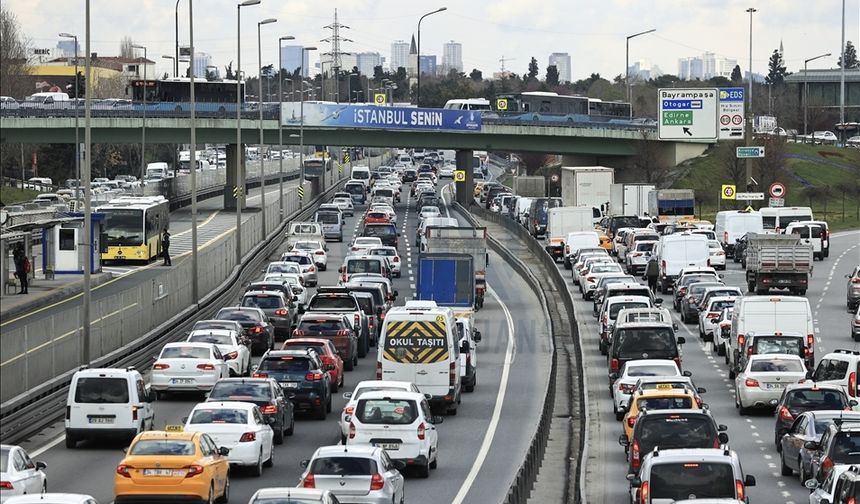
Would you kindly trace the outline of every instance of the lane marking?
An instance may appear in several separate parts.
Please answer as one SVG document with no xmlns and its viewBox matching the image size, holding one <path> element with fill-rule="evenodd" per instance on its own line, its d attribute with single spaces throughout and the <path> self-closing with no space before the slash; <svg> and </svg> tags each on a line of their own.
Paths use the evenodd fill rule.
<svg viewBox="0 0 860 504">
<path fill-rule="evenodd" d="M 506 318 L 508 337 L 499 388 L 496 398 L 492 416 L 479 451 L 467 476 L 451 504 L 462 504 L 475 481 L 493 443 L 500 418 L 506 392 L 513 355 L 514 326 L 512 317 L 505 303 L 498 297 L 493 288 L 488 285 L 487 291 L 500 305 Z"/>
</svg>

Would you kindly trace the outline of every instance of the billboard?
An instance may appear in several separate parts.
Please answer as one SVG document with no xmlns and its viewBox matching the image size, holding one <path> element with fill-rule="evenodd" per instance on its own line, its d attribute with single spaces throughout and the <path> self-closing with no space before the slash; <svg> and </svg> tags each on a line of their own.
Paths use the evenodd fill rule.
<svg viewBox="0 0 860 504">
<path fill-rule="evenodd" d="M 373 129 L 420 130 L 475 132 L 481 130 L 481 116 L 479 111 L 404 107 L 307 102 L 303 106 L 305 126 L 318 127 Z M 298 102 L 282 103 L 282 126 L 297 127 L 301 122 L 301 104 Z"/>
</svg>

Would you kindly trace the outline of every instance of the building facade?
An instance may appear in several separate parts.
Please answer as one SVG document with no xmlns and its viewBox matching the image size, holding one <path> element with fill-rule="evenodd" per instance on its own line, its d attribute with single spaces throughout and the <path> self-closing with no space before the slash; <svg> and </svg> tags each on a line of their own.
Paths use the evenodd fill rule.
<svg viewBox="0 0 860 504">
<path fill-rule="evenodd" d="M 398 40 L 391 44 L 390 71 L 396 72 L 399 67 L 407 68 L 409 60 L 409 50 L 410 48 L 409 43 L 402 40 Z"/>
<path fill-rule="evenodd" d="M 446 74 L 451 70 L 455 70 L 459 72 L 463 72 L 462 49 L 462 44 L 452 40 L 443 44 L 442 67 L 442 72 Z"/>
<path fill-rule="evenodd" d="M 372 77 L 374 74 L 374 68 L 377 66 L 382 66 L 382 56 L 377 52 L 364 52 L 355 54 L 357 60 L 356 65 L 358 68 L 360 73 L 366 76 Z"/>
<path fill-rule="evenodd" d="M 422 74 L 429 75 L 436 75 L 437 71 L 437 59 L 436 55 L 421 55 L 419 59 L 418 69 Z"/>
<path fill-rule="evenodd" d="M 720 57 L 711 52 L 706 52 L 700 57 L 691 57 L 678 59 L 678 76 L 683 80 L 707 80 L 719 76 L 730 78 L 733 70 L 737 64 L 737 60 L 729 58 Z"/>
<path fill-rule="evenodd" d="M 304 51 L 304 47 L 300 45 L 289 45 L 281 47 L 280 66 L 289 73 L 294 74 L 298 71 L 303 68 L 302 77 L 308 77 L 310 69 L 308 52 Z M 302 65 L 302 60 L 304 60 L 304 65 Z"/>
<path fill-rule="evenodd" d="M 571 58 L 568 53 L 550 53 L 548 66 L 552 66 L 555 65 L 558 71 L 559 79 L 559 83 L 566 83 L 571 82 L 572 71 L 571 64 Z"/>
<path fill-rule="evenodd" d="M 208 67 L 212 65 L 212 57 L 207 53 L 199 52 L 195 52 L 194 65 L 194 72 L 195 78 L 205 78 L 207 74 Z M 211 70 L 217 75 L 218 73 L 218 68 Z"/>
</svg>

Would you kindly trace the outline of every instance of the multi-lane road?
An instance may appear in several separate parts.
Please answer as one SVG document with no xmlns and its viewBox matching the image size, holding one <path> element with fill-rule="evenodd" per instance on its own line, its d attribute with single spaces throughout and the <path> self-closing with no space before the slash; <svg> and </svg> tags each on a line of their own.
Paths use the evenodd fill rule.
<svg viewBox="0 0 860 504">
<path fill-rule="evenodd" d="M 527 284 L 497 256 L 491 255 L 489 279 L 491 290 L 483 309 L 476 313 L 477 328 L 482 331 L 483 340 L 479 345 L 478 385 L 474 393 L 465 394 L 457 416 L 448 416 L 440 427 L 439 466 L 427 480 L 408 476 L 406 488 L 407 501 L 411 503 L 476 503 L 501 502 L 525 454 L 540 413 L 542 394 L 534 392 L 545 389 L 551 359 L 548 330 L 539 302 Z M 64 448 L 61 423 L 53 426 L 23 445 L 37 458 L 47 462 L 49 490 L 90 493 L 101 502 L 112 502 L 115 465 L 122 459 L 123 443 L 82 443 L 75 451 Z M 373 379 L 375 374 L 375 350 L 347 374 L 345 388 L 336 395 L 332 412 L 324 422 L 299 417 L 294 435 L 276 448 L 274 468 L 266 470 L 261 478 L 253 478 L 247 471 L 235 470 L 231 483 L 231 500 L 244 503 L 256 489 L 269 486 L 291 486 L 297 484 L 301 473 L 300 461 L 309 458 L 318 446 L 338 443 L 337 418 L 346 401 L 340 396 L 362 379 Z M 393 281 L 399 293 L 398 304 L 414 295 L 418 251 L 413 245 L 417 218 L 413 202 L 397 206 L 401 256 L 404 261 L 403 277 Z M 320 274 L 320 285 L 334 285 L 350 238 L 357 230 L 361 212 L 356 210 L 356 216 L 347 218 L 344 244 L 329 243 L 329 270 Z M 156 427 L 179 424 L 200 398 L 185 396 L 156 402 Z"/>
</svg>

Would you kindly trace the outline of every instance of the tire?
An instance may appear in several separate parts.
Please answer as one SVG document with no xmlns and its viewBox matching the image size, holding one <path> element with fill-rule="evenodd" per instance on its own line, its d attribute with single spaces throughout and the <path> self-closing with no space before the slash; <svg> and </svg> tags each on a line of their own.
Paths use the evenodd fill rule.
<svg viewBox="0 0 860 504">
<path fill-rule="evenodd" d="M 354 368 L 354 359 L 350 358 L 350 359 L 344 362 L 344 369 L 347 371 L 352 371 Z"/>
<path fill-rule="evenodd" d="M 216 501 L 214 495 L 214 483 L 210 483 L 209 495 L 207 500 L 206 502 L 210 504 L 214 504 Z"/>
<path fill-rule="evenodd" d="M 801 483 L 805 483 L 806 479 L 810 479 L 808 474 L 807 474 L 804 466 L 802 462 L 799 465 L 799 470 L 798 472 Z"/>
<path fill-rule="evenodd" d="M 449 407 L 446 411 L 446 414 L 449 416 L 455 416 L 457 415 L 457 411 L 458 409 L 456 403 L 453 407 Z"/>
<path fill-rule="evenodd" d="M 416 469 L 417 474 L 419 478 L 425 479 L 429 477 L 430 472 L 429 461 L 427 464 L 419 466 Z"/>
<path fill-rule="evenodd" d="M 327 410 L 326 405 L 321 405 L 315 412 L 314 416 L 316 420 L 325 420 L 327 415 Z"/>
<path fill-rule="evenodd" d="M 262 447 L 258 456 L 258 460 L 256 465 L 250 468 L 252 476 L 258 478 L 262 476 L 263 470 L 263 458 Z"/>
<path fill-rule="evenodd" d="M 273 467 L 274 463 L 274 443 L 270 451 L 269 457 L 263 464 L 264 467 L 269 468 Z"/>
<path fill-rule="evenodd" d="M 753 282 L 748 282 L 748 293 L 753 293 L 755 290 L 755 283 Z"/>
<path fill-rule="evenodd" d="M 622 421 L 625 415 L 626 414 L 622 411 L 618 410 L 614 408 L 615 410 L 615 417 L 616 421 Z"/>
<path fill-rule="evenodd" d="M 283 444 L 284 440 L 283 426 L 277 423 L 273 429 L 274 433 L 273 440 L 273 444 L 278 445 Z"/>
<path fill-rule="evenodd" d="M 742 405 L 738 394 L 738 398 L 736 400 L 736 405 L 738 409 L 740 417 L 741 416 L 746 416 L 749 412 L 748 408 Z"/>
<path fill-rule="evenodd" d="M 326 412 L 329 413 L 332 411 L 332 399 L 330 394 L 326 406 Z"/>
<path fill-rule="evenodd" d="M 782 476 L 792 476 L 793 474 L 793 470 L 785 464 L 784 455 L 784 453 L 781 453 L 780 458 L 780 472 Z"/>
<path fill-rule="evenodd" d="M 805 296 L 807 289 L 803 288 L 805 289 L 799 289 L 797 290 L 797 294 L 800 296 Z"/>
<path fill-rule="evenodd" d="M 291 422 L 289 428 L 288 428 L 283 432 L 288 436 L 292 436 L 294 433 L 295 421 L 294 416 L 291 418 Z"/>
<path fill-rule="evenodd" d="M 66 434 L 65 443 L 65 447 L 68 449 L 75 449 L 78 441 L 77 438 L 68 433 Z"/>
<path fill-rule="evenodd" d="M 725 347 L 723 344 L 718 344 L 715 342 L 716 351 L 718 356 L 726 356 Z"/>
<path fill-rule="evenodd" d="M 437 446 L 436 456 L 432 462 L 430 462 L 430 466 L 429 464 L 430 469 L 434 470 L 438 468 L 438 448 Z"/>
</svg>

